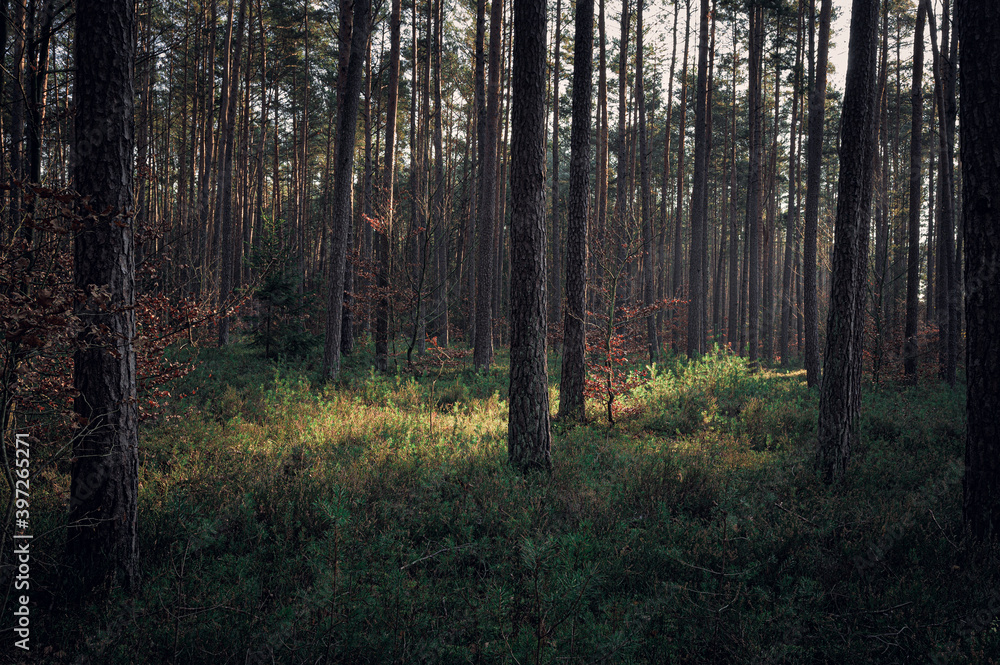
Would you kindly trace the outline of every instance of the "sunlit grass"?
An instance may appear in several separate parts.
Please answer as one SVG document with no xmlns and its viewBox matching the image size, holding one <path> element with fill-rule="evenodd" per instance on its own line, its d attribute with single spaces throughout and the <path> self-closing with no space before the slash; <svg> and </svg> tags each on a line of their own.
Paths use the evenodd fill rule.
<svg viewBox="0 0 1000 665">
<path fill-rule="evenodd" d="M 135 601 L 84 605 L 79 612 L 53 616 L 39 639 L 72 644 L 98 662 L 521 662 L 914 662 L 943 652 L 962 663 L 999 644 L 995 631 L 959 632 L 968 613 L 989 607 L 998 572 L 972 562 L 956 545 L 960 515 L 962 394 L 936 385 L 866 393 L 860 443 L 847 485 L 834 491 L 818 483 L 811 469 L 817 398 L 801 371 L 749 370 L 743 360 L 716 353 L 692 363 L 671 358 L 652 369 L 652 380 L 626 399 L 634 414 L 609 427 L 592 404 L 589 425 L 553 424 L 553 475 L 521 477 L 506 464 L 507 394 L 505 357 L 489 375 L 431 366 L 387 376 L 371 372 L 364 349 L 346 362 L 343 377 L 335 385 L 320 385 L 308 361 L 274 366 L 240 344 L 225 352 L 205 351 L 182 391 L 200 388 L 162 424 L 142 432 L 139 536 L 146 580 Z M 891 647 L 870 635 L 891 633 L 904 625 L 924 628 L 898 632 Z M 552 370 L 551 407 L 557 404 L 556 372 Z"/>
</svg>

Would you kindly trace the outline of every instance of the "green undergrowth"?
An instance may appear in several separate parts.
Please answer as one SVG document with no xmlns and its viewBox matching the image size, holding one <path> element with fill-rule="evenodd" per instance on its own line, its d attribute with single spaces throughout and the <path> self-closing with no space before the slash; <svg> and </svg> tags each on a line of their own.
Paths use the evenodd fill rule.
<svg viewBox="0 0 1000 665">
<path fill-rule="evenodd" d="M 589 425 L 553 423 L 553 474 L 521 477 L 506 465 L 507 390 L 505 357 L 485 376 L 464 367 L 385 376 L 372 372 L 367 348 L 347 359 L 339 382 L 320 386 L 315 356 L 289 364 L 269 363 L 250 347 L 236 345 L 228 351 L 203 350 L 177 392 L 190 393 L 164 421 L 141 434 L 139 543 L 144 581 L 136 597 L 70 604 L 38 601 L 32 661 L 107 663 L 1000 663 L 1000 579 L 995 560 L 963 543 L 960 530 L 964 427 L 964 392 L 936 385 L 865 387 L 859 446 L 845 484 L 832 490 L 818 482 L 811 468 L 819 399 L 800 370 L 750 372 L 743 360 L 716 353 L 694 363 L 672 358 L 651 368 L 652 380 L 628 398 L 633 414 L 609 428 L 594 404 Z M 41 587 L 57 597 L 58 564 L 39 571 Z M 33 543 L 35 549 L 60 547 L 59 530 Z M 46 519 L 55 526 L 63 519 L 59 501 L 50 500 Z M 552 371 L 553 413 L 559 383 Z"/>
</svg>

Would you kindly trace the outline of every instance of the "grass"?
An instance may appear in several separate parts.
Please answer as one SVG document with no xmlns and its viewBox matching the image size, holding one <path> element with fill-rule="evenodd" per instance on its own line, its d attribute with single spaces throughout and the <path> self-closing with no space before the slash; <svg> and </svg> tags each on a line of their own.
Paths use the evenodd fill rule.
<svg viewBox="0 0 1000 665">
<path fill-rule="evenodd" d="M 1000 662 L 1000 572 L 990 554 L 967 546 L 960 536 L 965 407 L 963 392 L 935 384 L 865 389 L 860 441 L 845 485 L 831 489 L 818 482 L 811 468 L 818 396 L 807 388 L 803 371 L 748 371 L 742 360 L 717 354 L 692 363 L 674 359 L 654 368 L 652 381 L 629 398 L 636 414 L 611 428 L 601 422 L 596 404 L 588 426 L 553 423 L 553 476 L 520 476 L 506 465 L 506 358 L 486 377 L 464 369 L 384 376 L 371 372 L 366 349 L 346 360 L 341 381 L 331 386 L 318 386 L 309 360 L 276 366 L 238 344 L 225 352 L 205 349 L 177 392 L 190 393 L 163 422 L 141 432 L 139 543 L 144 583 L 137 596 L 65 604 L 58 561 L 64 517 L 68 468 L 54 467 L 38 480 L 33 511 L 38 558 L 31 656 L 24 662 L 149 663 L 991 663 Z"/>
</svg>

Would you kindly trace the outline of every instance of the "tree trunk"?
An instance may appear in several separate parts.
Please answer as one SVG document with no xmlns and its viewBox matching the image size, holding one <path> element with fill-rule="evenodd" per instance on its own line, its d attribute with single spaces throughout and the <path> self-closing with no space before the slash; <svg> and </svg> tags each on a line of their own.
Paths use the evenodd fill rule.
<svg viewBox="0 0 1000 665">
<path fill-rule="evenodd" d="M 739 327 L 739 318 L 740 282 L 738 267 L 738 243 L 739 239 L 737 209 L 736 145 L 737 139 L 736 108 L 736 96 L 737 78 L 740 58 L 736 47 L 737 41 L 736 26 L 734 21 L 733 32 L 733 53 L 731 92 L 731 140 L 730 205 L 729 209 L 730 231 L 728 317 L 727 336 L 726 341 L 731 351 L 736 351 L 738 347 Z"/>
<path fill-rule="evenodd" d="M 586 311 L 586 297 L 591 110 L 592 102 L 593 34 L 594 12 L 593 0 L 577 0 L 575 24 L 570 175 L 568 209 L 566 265 L 566 307 L 564 316 L 563 355 L 560 388 L 559 419 L 582 419 L 585 414 L 584 402 Z"/>
<path fill-rule="evenodd" d="M 375 343 L 376 365 L 380 371 L 388 371 L 389 277 L 389 239 L 391 235 L 394 218 L 394 190 L 396 123 L 398 100 L 400 63 L 400 30 L 401 0 L 392 0 L 390 23 L 390 49 L 388 95 L 385 134 L 385 155 L 382 177 L 382 203 L 381 222 L 375 239 L 377 259 L 377 277 L 378 295 Z"/>
<path fill-rule="evenodd" d="M 690 0 L 685 0 L 686 21 L 683 62 L 681 74 L 682 81 L 679 104 L 680 108 L 677 167 L 677 189 L 672 268 L 672 280 L 673 298 L 679 299 L 683 296 L 682 273 L 682 206 L 684 195 L 684 166 L 687 110 L 687 77 L 691 14 L 690 9 Z M 675 307 L 673 319 L 672 350 L 676 353 L 679 349 L 680 320 L 678 308 Z"/>
<path fill-rule="evenodd" d="M 551 200 L 551 235 L 552 259 L 549 298 L 549 320 L 557 322 L 561 319 L 562 291 L 560 272 L 561 267 L 560 254 L 560 193 L 559 178 L 560 164 L 559 141 L 559 98 L 561 39 L 561 0 L 556 0 L 556 27 L 554 37 L 554 60 L 552 94 L 552 161 L 551 184 L 552 189 Z M 558 354 L 558 347 L 554 350 Z"/>
<path fill-rule="evenodd" d="M 74 285 L 89 295 L 76 308 L 76 314 L 88 322 L 74 357 L 75 410 L 86 426 L 74 441 L 67 550 L 76 571 L 89 587 L 104 582 L 114 573 L 126 589 L 133 590 L 138 582 L 137 521 L 138 479 L 135 334 L 135 282 L 132 220 L 134 122 L 135 4 L 129 0 L 78 0 L 76 7 L 76 64 L 74 172 L 75 190 L 91 200 L 82 206 L 83 223 L 74 240 Z M 111 301 L 102 306 L 99 290 L 105 290 Z"/>
<path fill-rule="evenodd" d="M 511 218 L 511 296 L 510 318 L 511 332 L 508 449 L 510 463 L 523 472 L 535 469 L 549 471 L 551 467 L 548 387 L 547 382 L 545 271 L 545 157 L 544 153 L 546 18 L 545 0 L 514 0 L 514 25 L 511 172 L 512 213 Z"/>
<path fill-rule="evenodd" d="M 233 155 L 235 132 L 235 121 L 242 42 L 246 10 L 246 0 L 240 0 L 235 45 L 233 39 L 232 7 L 229 12 L 226 45 L 226 62 L 223 83 L 223 104 L 220 110 L 221 115 L 220 139 L 223 143 L 222 165 L 217 203 L 221 217 L 221 222 L 220 307 L 226 307 L 233 287 L 235 243 L 237 236 L 234 232 L 232 193 Z M 218 346 L 226 346 L 229 342 L 229 317 L 224 315 L 219 319 Z"/>
<path fill-rule="evenodd" d="M 433 49 L 434 77 L 434 118 L 433 137 L 435 158 L 434 165 L 434 178 L 432 194 L 432 212 L 436 231 L 435 246 L 435 253 L 437 273 L 436 282 L 435 317 L 435 329 L 439 346 L 449 346 L 448 287 L 448 258 L 447 245 L 448 237 L 445 216 L 445 186 L 442 120 L 441 64 L 442 54 L 442 0 L 435 0 L 434 12 Z"/>
<path fill-rule="evenodd" d="M 748 276 L 748 320 L 747 337 L 748 357 L 752 367 L 757 366 L 759 351 L 760 291 L 760 222 L 762 178 L 762 143 L 763 107 L 761 89 L 764 31 L 763 7 L 753 5 L 750 9 L 749 87 L 749 106 L 750 138 L 749 180 L 746 211 L 747 216 Z"/>
<path fill-rule="evenodd" d="M 488 369 L 493 360 L 492 299 L 494 282 L 494 238 L 496 230 L 496 181 L 497 175 L 500 66 L 503 0 L 493 0 L 490 16 L 489 69 L 486 106 L 485 131 L 481 152 L 483 156 L 482 178 L 480 184 L 480 214 L 477 291 L 476 300 L 476 331 L 474 355 L 474 366 L 478 370 Z"/>
<path fill-rule="evenodd" d="M 792 94 L 792 114 L 789 133 L 789 157 L 788 180 L 789 184 L 783 268 L 782 273 L 782 304 L 779 337 L 779 351 L 782 367 L 787 366 L 789 361 L 789 346 L 793 299 L 792 269 L 793 265 L 793 249 L 797 240 L 799 207 L 796 199 L 799 175 L 796 171 L 796 150 L 801 151 L 801 145 L 797 146 L 799 97 L 801 86 L 801 80 L 803 49 L 803 14 L 805 0 L 799 0 L 796 34 L 796 58 L 795 75 Z"/>
<path fill-rule="evenodd" d="M 963 198 L 962 219 L 964 240 L 967 343 L 967 426 L 963 512 L 964 522 L 974 537 L 981 541 L 1000 541 L 1000 347 L 996 342 L 1000 333 L 1000 281 L 997 277 L 1000 258 L 1000 84 L 1000 16 L 991 0 L 962 0 L 957 7 L 956 37 L 961 41 L 964 61 L 974 65 L 961 68 L 960 80 L 962 107 L 961 127 Z"/>
<path fill-rule="evenodd" d="M 344 272 L 346 267 L 347 237 L 351 211 L 351 200 L 355 139 L 364 61 L 368 38 L 370 5 L 369 0 L 354 0 L 353 23 L 350 57 L 344 89 L 344 100 L 338 112 L 336 162 L 332 212 L 333 216 L 330 259 L 330 276 L 331 282 L 329 290 L 323 367 L 323 376 L 328 379 L 336 379 L 340 368 L 342 311 L 344 292 Z"/>
<path fill-rule="evenodd" d="M 808 387 L 818 386 L 820 380 L 820 361 L 818 323 L 817 272 L 817 246 L 820 182 L 822 163 L 823 128 L 825 116 L 827 64 L 830 28 L 831 0 L 822 0 L 819 23 L 818 52 L 814 61 L 812 31 L 810 37 L 810 60 L 813 64 L 812 88 L 809 101 L 806 191 L 803 256 L 804 326 L 805 365 Z"/>
<path fill-rule="evenodd" d="M 652 222 L 653 212 L 651 200 L 652 193 L 648 149 L 644 75 L 644 56 L 643 13 L 645 0 L 638 0 L 637 22 L 636 73 L 636 104 L 638 108 L 639 126 L 639 136 L 640 198 L 640 208 L 642 219 L 642 246 L 641 263 L 643 283 L 643 304 L 647 307 L 653 306 L 655 295 L 655 273 L 653 255 L 653 245 Z M 650 363 L 655 363 L 658 358 L 659 344 L 655 316 L 649 314 L 645 318 L 647 342 Z"/>
<path fill-rule="evenodd" d="M 691 202 L 691 232 L 689 274 L 689 293 L 687 355 L 693 357 L 705 351 L 705 332 L 702 327 L 706 295 L 703 290 L 703 272 L 705 268 L 707 213 L 708 157 L 708 95 L 709 17 L 710 9 L 709 0 L 701 0 L 698 66 L 695 107 L 695 142 L 694 167 Z"/>
<path fill-rule="evenodd" d="M 909 381 L 916 382 L 918 347 L 916 338 L 919 313 L 918 296 L 920 264 L 920 215 L 921 193 L 921 151 L 923 108 L 922 74 L 923 70 L 923 36 L 927 6 L 921 1 L 918 9 L 914 39 L 913 70 L 911 92 L 911 129 L 908 229 L 907 289 L 904 340 L 904 373 Z"/>
<path fill-rule="evenodd" d="M 840 171 L 833 262 L 832 288 L 824 360 L 824 376 L 821 387 L 816 465 L 826 483 L 840 481 L 844 476 L 857 435 L 857 419 L 860 407 L 860 396 L 870 213 L 873 190 L 873 174 L 877 104 L 876 58 L 878 49 L 878 0 L 854 0 L 851 24 L 850 52 L 843 106 L 840 151 Z"/>
</svg>

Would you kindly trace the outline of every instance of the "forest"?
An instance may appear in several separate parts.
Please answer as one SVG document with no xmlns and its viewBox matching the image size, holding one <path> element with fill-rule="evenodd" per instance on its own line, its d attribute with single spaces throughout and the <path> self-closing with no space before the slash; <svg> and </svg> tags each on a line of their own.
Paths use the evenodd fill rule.
<svg viewBox="0 0 1000 665">
<path fill-rule="evenodd" d="M 1000 665 L 1000 178 L 1000 7 L 984 0 L 0 0 L 0 468 L 0 661 L 25 664 L 212 663 L 912 663 Z"/>
</svg>

